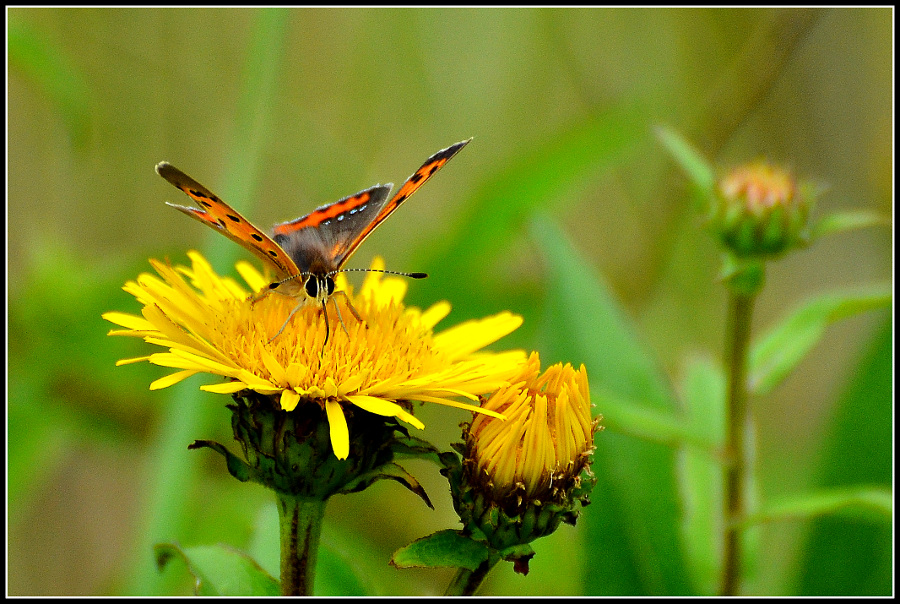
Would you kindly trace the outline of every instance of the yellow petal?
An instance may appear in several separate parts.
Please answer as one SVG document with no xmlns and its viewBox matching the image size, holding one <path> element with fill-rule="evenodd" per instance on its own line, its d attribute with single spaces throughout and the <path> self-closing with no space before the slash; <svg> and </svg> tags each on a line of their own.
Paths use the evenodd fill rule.
<svg viewBox="0 0 900 604">
<path fill-rule="evenodd" d="M 422 313 L 421 320 L 424 325 L 431 329 L 438 323 L 448 315 L 452 308 L 449 302 L 445 301 L 441 301 L 436 303 Z"/>
<path fill-rule="evenodd" d="M 231 394 L 248 389 L 247 384 L 239 381 L 230 381 L 218 384 L 204 385 L 200 387 L 201 390 L 214 393 L 223 394 Z"/>
<path fill-rule="evenodd" d="M 504 312 L 484 319 L 467 321 L 433 336 L 435 347 L 445 350 L 454 360 L 481 349 L 517 329 L 522 323 L 522 317 L 508 312 Z"/>
<path fill-rule="evenodd" d="M 237 271 L 248 285 L 252 291 L 259 291 L 269 285 L 270 281 L 264 278 L 255 267 L 248 262 L 244 261 L 240 261 L 236 263 Z"/>
<path fill-rule="evenodd" d="M 155 330 L 155 326 L 144 318 L 120 312 L 108 312 L 102 314 L 101 317 L 108 321 L 129 329 L 138 330 Z"/>
<path fill-rule="evenodd" d="M 290 389 L 286 389 L 282 391 L 280 403 L 282 409 L 288 412 L 293 411 L 297 406 L 301 398 L 299 394 Z"/>
<path fill-rule="evenodd" d="M 119 366 L 148 360 L 153 355 L 148 355 L 148 356 L 117 360 L 116 366 Z"/>
<path fill-rule="evenodd" d="M 198 371 L 189 369 L 171 374 L 162 378 L 156 380 L 150 384 L 150 390 L 155 390 L 168 387 L 185 379 L 199 372 Z"/>
<path fill-rule="evenodd" d="M 325 403 L 325 409 L 329 423 L 331 443 L 336 457 L 340 460 L 346 459 L 349 455 L 349 432 L 345 416 L 340 404 L 336 401 L 328 399 Z"/>
<path fill-rule="evenodd" d="M 393 402 L 380 398 L 362 395 L 346 396 L 346 399 L 355 405 L 365 410 L 378 415 L 390 417 L 397 417 L 419 429 L 424 429 L 424 424 L 414 416 L 405 410 L 399 405 Z"/>
</svg>

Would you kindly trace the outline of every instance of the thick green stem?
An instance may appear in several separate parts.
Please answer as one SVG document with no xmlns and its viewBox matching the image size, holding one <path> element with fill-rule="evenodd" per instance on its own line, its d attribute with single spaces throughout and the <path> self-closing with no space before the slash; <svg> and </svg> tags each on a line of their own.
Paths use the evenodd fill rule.
<svg viewBox="0 0 900 604">
<path fill-rule="evenodd" d="M 448 587 L 444 595 L 451 596 L 473 596 L 478 589 L 488 573 L 499 560 L 499 558 L 491 554 L 488 559 L 481 563 L 474 571 L 463 568 L 459 568 L 458 572 Z"/>
<path fill-rule="evenodd" d="M 313 595 L 316 560 L 326 503 L 320 500 L 295 498 L 289 495 L 277 493 L 280 525 L 281 557 L 281 583 L 282 595 L 290 596 Z"/>
<path fill-rule="evenodd" d="M 724 547 L 723 566 L 720 589 L 720 595 L 737 595 L 740 581 L 741 563 L 740 531 L 736 524 L 745 516 L 746 471 L 747 444 L 745 436 L 749 421 L 746 380 L 747 372 L 747 360 L 751 329 L 752 306 L 756 295 L 744 293 L 732 293 L 728 329 L 727 357 L 728 379 L 726 462 L 724 474 Z"/>
</svg>

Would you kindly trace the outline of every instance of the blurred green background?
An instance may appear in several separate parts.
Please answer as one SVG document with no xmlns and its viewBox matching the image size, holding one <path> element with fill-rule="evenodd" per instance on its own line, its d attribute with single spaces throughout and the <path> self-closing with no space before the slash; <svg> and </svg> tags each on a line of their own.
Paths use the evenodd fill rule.
<svg viewBox="0 0 900 604">
<path fill-rule="evenodd" d="M 271 549 L 269 493 L 229 478 L 218 456 L 185 448 L 195 437 L 231 443 L 226 398 L 196 391 L 200 382 L 153 393 L 146 386 L 165 371 L 143 364 L 115 368 L 115 360 L 152 352 L 142 341 L 107 337 L 102 311 L 139 311 L 120 285 L 149 268 L 148 257 L 184 262 L 187 249 L 201 248 L 222 272 L 250 254 L 164 205 L 189 201 L 152 171 L 157 161 L 169 160 L 230 202 L 263 228 L 379 182 L 401 182 L 432 153 L 464 138 L 475 138 L 412 202 L 378 229 L 350 262 L 364 268 L 379 253 L 393 270 L 428 271 L 432 278 L 411 283 L 407 301 L 423 307 L 443 298 L 455 305 L 444 326 L 507 309 L 525 316 L 525 326 L 497 346 L 540 350 L 544 366 L 557 361 L 615 363 L 596 340 L 591 359 L 581 357 L 568 336 L 580 326 L 555 323 L 548 302 L 559 283 L 539 242 L 562 232 L 587 282 L 604 281 L 676 390 L 688 357 L 720 357 L 726 296 L 717 280 L 719 254 L 692 207 L 687 182 L 652 133 L 655 125 L 674 126 L 720 167 L 765 155 L 829 186 L 816 214 L 862 207 L 893 217 L 893 11 L 889 8 L 816 10 L 528 9 L 11 9 L 8 17 L 8 593 L 13 595 L 191 593 L 180 568 L 156 575 L 149 546 L 161 540 L 193 545 L 222 542 L 259 552 Z M 835 324 L 794 375 L 769 397 L 753 401 L 759 424 L 759 490 L 765 499 L 824 484 L 891 483 L 891 320 L 885 310 Z M 433 531 L 457 526 L 444 479 L 428 464 L 409 464 L 437 505 L 434 512 L 393 482 L 330 501 L 323 539 L 326 545 L 317 582 L 319 593 L 442 594 L 452 570 L 398 570 L 386 564 L 393 550 Z M 691 593 L 708 589 L 683 577 L 684 554 L 674 538 L 650 557 L 632 531 L 641 511 L 609 508 L 601 492 L 580 523 L 538 543 L 528 578 L 503 563 L 486 581 L 482 594 Z M 762 527 L 762 555 L 745 588 L 752 593 L 890 593 L 892 559 L 880 523 L 855 522 L 831 527 L 800 521 Z M 814 293 L 892 280 L 892 227 L 834 236 L 772 265 L 754 322 L 760 332 Z M 463 411 L 424 406 L 425 436 L 444 448 L 457 437 Z M 608 430 L 597 438 L 624 439 L 674 462 L 671 450 Z M 667 485 L 642 493 L 648 504 L 668 498 L 677 509 L 677 493 Z M 621 542 L 597 540 L 600 526 L 620 526 Z M 598 460 L 598 474 L 619 464 L 609 458 Z M 846 559 L 827 550 L 837 540 Z"/>
</svg>

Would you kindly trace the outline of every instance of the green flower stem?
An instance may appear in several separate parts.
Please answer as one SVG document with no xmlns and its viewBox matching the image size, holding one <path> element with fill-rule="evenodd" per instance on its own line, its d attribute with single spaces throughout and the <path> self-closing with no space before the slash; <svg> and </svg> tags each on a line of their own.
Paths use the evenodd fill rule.
<svg viewBox="0 0 900 604">
<path fill-rule="evenodd" d="M 282 594 L 286 596 L 313 595 L 316 561 L 326 502 L 322 500 L 297 498 L 286 494 L 276 493 L 279 512 L 281 551 L 281 584 Z"/>
<path fill-rule="evenodd" d="M 724 559 L 720 590 L 720 595 L 737 595 L 740 580 L 741 564 L 740 531 L 738 524 L 746 513 L 744 496 L 746 491 L 746 447 L 745 436 L 749 420 L 749 408 L 747 402 L 747 361 L 751 329 L 751 319 L 755 294 L 733 288 L 731 297 L 726 357 L 728 370 L 726 457 L 724 488 Z"/>
<path fill-rule="evenodd" d="M 492 552 L 487 559 L 482 562 L 475 570 L 471 570 L 464 568 L 459 568 L 458 572 L 448 587 L 444 595 L 451 596 L 470 596 L 474 595 L 491 569 L 499 562 L 500 558 Z"/>
</svg>

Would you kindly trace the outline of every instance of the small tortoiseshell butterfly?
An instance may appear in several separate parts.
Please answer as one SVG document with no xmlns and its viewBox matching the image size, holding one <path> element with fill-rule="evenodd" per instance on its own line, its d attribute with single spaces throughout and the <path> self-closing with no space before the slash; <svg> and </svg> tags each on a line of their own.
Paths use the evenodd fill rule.
<svg viewBox="0 0 900 604">
<path fill-rule="evenodd" d="M 167 203 L 195 219 L 215 229 L 261 258 L 274 272 L 276 279 L 259 297 L 273 291 L 295 298 L 300 301 L 273 339 L 279 335 L 295 312 L 307 301 L 315 301 L 327 312 L 327 302 L 333 294 L 343 294 L 349 307 L 358 320 L 362 321 L 344 291 L 335 292 L 334 276 L 343 270 L 347 261 L 369 234 L 472 139 L 455 144 L 434 154 L 409 178 L 392 198 L 388 199 L 393 184 L 377 185 L 333 203 L 322 206 L 301 218 L 275 225 L 269 237 L 209 190 L 167 162 L 160 162 L 155 169 L 163 178 L 195 200 L 201 208 L 188 207 Z M 425 277 L 425 273 L 396 273 L 415 278 Z"/>
</svg>

